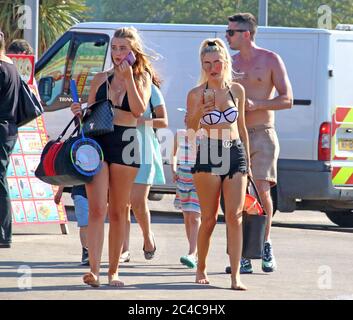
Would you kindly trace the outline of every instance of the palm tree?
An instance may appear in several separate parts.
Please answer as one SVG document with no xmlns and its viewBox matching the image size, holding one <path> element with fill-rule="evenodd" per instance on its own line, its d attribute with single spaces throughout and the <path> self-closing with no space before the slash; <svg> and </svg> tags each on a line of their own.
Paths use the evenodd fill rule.
<svg viewBox="0 0 353 320">
<path fill-rule="evenodd" d="M 64 1 L 58 0 L 42 0 L 40 3 L 39 37 L 39 56 L 60 36 L 71 26 L 87 19 L 89 10 L 85 3 L 85 0 L 68 0 Z"/>
<path fill-rule="evenodd" d="M 4 34 L 7 42 L 8 43 L 13 39 L 17 38 L 21 38 L 23 34 L 23 30 L 19 29 L 17 22 L 21 15 L 17 14 L 19 7 L 24 4 L 20 1 L 14 0 L 0 0 L 0 28 Z"/>
<path fill-rule="evenodd" d="M 70 27 L 75 24 L 88 18 L 89 9 L 85 4 L 85 0 L 40 0 L 39 15 L 39 56 L 60 36 Z M 23 38 L 23 30 L 20 23 L 23 18 L 23 11 L 20 10 L 24 4 L 24 0 L 0 0 L 0 29 L 4 32 L 7 44 L 9 43 L 14 39 L 19 38 Z"/>
</svg>

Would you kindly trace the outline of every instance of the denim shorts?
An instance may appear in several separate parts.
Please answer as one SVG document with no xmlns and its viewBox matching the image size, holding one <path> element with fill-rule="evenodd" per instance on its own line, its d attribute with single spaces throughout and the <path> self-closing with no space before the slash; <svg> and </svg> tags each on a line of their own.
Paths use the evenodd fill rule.
<svg viewBox="0 0 353 320">
<path fill-rule="evenodd" d="M 88 224 L 88 199 L 80 195 L 74 195 L 73 198 L 76 220 L 77 218 L 77 223 L 78 227 L 86 227 Z"/>
<path fill-rule="evenodd" d="M 233 175 L 238 172 L 245 174 L 249 171 L 248 170 L 245 149 L 240 139 L 230 140 L 221 140 L 205 138 L 201 140 L 197 154 L 196 163 L 192 169 L 191 173 L 204 172 L 208 172 L 221 177 L 222 182 L 226 178 L 232 179 Z"/>
</svg>

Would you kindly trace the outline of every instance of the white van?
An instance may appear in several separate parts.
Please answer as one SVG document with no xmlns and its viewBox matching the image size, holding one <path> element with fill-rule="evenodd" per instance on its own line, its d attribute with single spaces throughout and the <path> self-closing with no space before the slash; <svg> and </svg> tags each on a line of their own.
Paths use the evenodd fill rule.
<svg viewBox="0 0 353 320">
<path fill-rule="evenodd" d="M 353 147 L 353 31 L 335 31 L 318 29 L 259 27 L 256 43 L 280 54 L 286 65 L 293 88 L 294 96 L 294 105 L 291 110 L 276 111 L 276 124 L 281 150 L 278 165 L 278 186 L 272 189 L 274 205 L 279 211 L 290 212 L 300 209 L 324 211 L 333 222 L 341 226 L 353 226 Z M 45 123 L 50 136 L 56 137 L 72 116 L 69 105 L 72 101 L 69 88 L 69 79 L 76 79 L 83 102 L 87 99 L 90 83 L 95 73 L 111 68 L 109 42 L 116 29 L 123 26 L 134 26 L 139 30 L 148 52 L 159 58 L 153 62 L 163 81 L 162 88 L 168 111 L 170 128 L 174 133 L 177 128 L 183 128 L 184 113 L 177 110 L 185 108 L 187 93 L 197 82 L 200 69 L 198 52 L 201 41 L 210 37 L 219 37 L 225 39 L 226 26 L 122 23 L 102 23 L 94 22 L 76 24 L 52 45 L 36 64 L 36 78 L 39 83 L 41 97 L 46 103 Z M 154 186 L 151 191 L 155 194 L 172 193 L 175 189 L 171 179 L 168 163 L 172 136 L 169 133 L 162 143 L 167 184 Z"/>
</svg>

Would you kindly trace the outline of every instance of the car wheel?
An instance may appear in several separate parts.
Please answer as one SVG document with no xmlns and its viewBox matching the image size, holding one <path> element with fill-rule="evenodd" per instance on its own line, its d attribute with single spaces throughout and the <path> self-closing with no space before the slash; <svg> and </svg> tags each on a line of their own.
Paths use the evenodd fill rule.
<svg viewBox="0 0 353 320">
<path fill-rule="evenodd" d="M 341 227 L 347 227 L 345 228 L 353 227 L 353 214 L 352 210 L 349 210 L 345 211 L 341 211 L 343 212 L 337 211 L 329 211 L 325 212 L 328 218 L 334 223 Z"/>
</svg>

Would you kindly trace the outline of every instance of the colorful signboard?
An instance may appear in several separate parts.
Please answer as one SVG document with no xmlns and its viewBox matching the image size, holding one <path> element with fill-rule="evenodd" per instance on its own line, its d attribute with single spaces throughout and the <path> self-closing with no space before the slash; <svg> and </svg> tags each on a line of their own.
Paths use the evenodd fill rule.
<svg viewBox="0 0 353 320">
<path fill-rule="evenodd" d="M 67 218 L 64 206 L 62 204 L 56 205 L 54 201 L 54 196 L 58 187 L 47 184 L 36 178 L 34 174 L 40 160 L 41 153 L 48 140 L 47 135 L 42 115 L 36 119 L 25 125 L 19 128 L 18 138 L 14 149 L 10 159 L 10 163 L 7 172 L 7 177 L 12 205 L 13 221 L 14 224 L 44 223 L 52 223 L 67 224 Z M 33 87 L 34 58 L 33 56 L 21 55 L 9 55 L 15 62 L 19 70 L 21 77 Z"/>
</svg>

